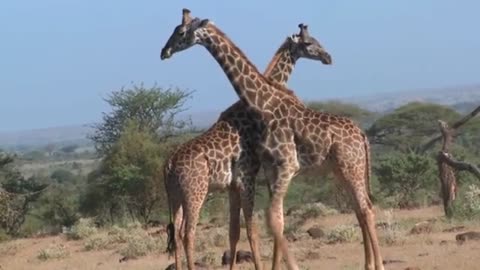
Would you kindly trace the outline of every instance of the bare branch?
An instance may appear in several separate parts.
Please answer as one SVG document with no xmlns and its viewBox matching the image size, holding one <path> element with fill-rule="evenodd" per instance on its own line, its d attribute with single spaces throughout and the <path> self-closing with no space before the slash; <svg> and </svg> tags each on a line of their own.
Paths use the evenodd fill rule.
<svg viewBox="0 0 480 270">
<path fill-rule="evenodd" d="M 480 106 L 478 106 L 478 107 L 468 114 L 461 119 L 454 123 L 451 128 L 452 129 L 455 131 L 467 122 L 474 117 L 479 113 L 480 113 Z M 442 136 L 438 136 L 432 139 L 428 142 L 421 148 L 421 152 L 425 152 L 442 139 Z"/>
<path fill-rule="evenodd" d="M 457 170 L 462 171 L 468 171 L 473 174 L 480 180 L 480 169 L 476 166 L 472 164 L 465 162 L 459 161 L 452 158 L 449 154 L 444 152 L 440 152 L 439 157 L 441 157 L 441 160 Z"/>
</svg>

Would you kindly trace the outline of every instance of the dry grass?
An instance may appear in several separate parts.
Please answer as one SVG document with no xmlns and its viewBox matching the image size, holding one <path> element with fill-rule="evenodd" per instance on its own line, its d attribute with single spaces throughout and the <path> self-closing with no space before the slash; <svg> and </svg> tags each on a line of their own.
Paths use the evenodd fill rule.
<svg viewBox="0 0 480 270">
<path fill-rule="evenodd" d="M 22 239 L 0 243 L 0 266 L 4 269 L 36 269 L 43 270 L 52 269 L 85 270 L 164 269 L 173 261 L 164 253 L 165 237 L 150 236 L 147 232 L 137 228 L 128 230 L 124 228 L 113 228 L 108 231 L 100 231 L 82 240 L 72 241 L 61 236 L 32 239 Z M 465 230 L 480 230 L 480 224 L 473 222 L 464 223 L 444 221 L 441 208 L 434 207 L 416 210 L 388 211 L 377 210 L 377 220 L 390 225 L 377 229 L 381 239 L 382 251 L 385 260 L 399 260 L 405 262 L 388 264 L 386 268 L 392 270 L 402 270 L 409 266 L 416 266 L 422 269 L 478 269 L 480 242 L 467 242 L 462 245 L 456 245 L 455 236 L 458 232 L 444 232 L 445 229 L 461 225 L 465 226 Z M 297 232 L 304 232 L 314 224 L 326 229 L 327 236 L 323 239 L 313 240 L 307 237 L 288 244 L 297 259 L 301 269 L 363 269 L 363 248 L 359 231 L 354 215 L 341 215 L 323 216 L 309 220 L 297 228 Z M 197 231 L 197 241 L 204 247 L 196 251 L 196 257 L 200 260 L 212 265 L 214 269 L 227 269 L 220 267 L 220 260 L 224 250 L 228 248 L 228 227 L 206 229 L 201 225 Z M 331 245 L 326 244 L 330 232 L 349 230 L 344 228 L 353 228 L 357 237 L 348 242 Z M 414 224 L 436 217 L 434 229 L 430 233 L 414 235 L 408 233 Z M 269 268 L 273 245 L 270 237 L 262 238 L 261 251 L 265 267 Z M 50 255 L 46 261 L 36 257 L 43 251 L 50 250 L 54 247 L 58 247 L 70 255 L 54 258 Z M 120 263 L 118 259 L 131 254 L 142 255 L 135 259 Z M 249 250 L 248 242 L 243 236 L 238 248 Z M 253 269 L 253 265 L 243 264 L 239 269 Z M 85 250 L 88 243 L 93 246 L 89 251 Z M 156 243 L 149 246 L 152 242 L 144 239 L 152 239 Z M 125 253 L 129 248 L 135 251 Z M 265 223 L 259 223 L 260 228 Z M 103 241 L 108 242 L 105 246 Z"/>
</svg>

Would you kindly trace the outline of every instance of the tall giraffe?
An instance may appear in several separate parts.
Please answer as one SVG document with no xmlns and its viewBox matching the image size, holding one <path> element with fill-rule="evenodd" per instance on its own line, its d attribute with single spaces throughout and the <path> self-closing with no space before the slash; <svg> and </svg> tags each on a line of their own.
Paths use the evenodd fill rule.
<svg viewBox="0 0 480 270">
<path fill-rule="evenodd" d="M 161 52 L 161 59 L 170 58 L 173 54 L 187 49 L 197 44 L 204 46 L 221 66 L 238 96 L 250 109 L 259 114 L 264 125 L 260 144 L 254 146 L 263 165 L 267 169 L 271 195 L 268 217 L 269 225 L 274 237 L 274 247 L 272 269 L 280 269 L 281 255 L 283 251 L 289 269 L 298 269 L 297 263 L 288 250 L 287 243 L 283 235 L 284 224 L 283 201 L 291 179 L 304 167 L 319 167 L 326 161 L 333 163 L 333 172 L 353 197 L 355 213 L 362 231 L 366 269 L 384 269 L 376 231 L 373 207 L 369 194 L 369 183 L 370 172 L 368 139 L 362 130 L 350 119 L 309 109 L 296 97 L 292 91 L 264 77 L 237 46 L 218 28 L 208 19 L 193 18 L 188 9 L 183 9 L 182 23 L 176 27 Z"/>
<path fill-rule="evenodd" d="M 230 269 L 234 269 L 236 258 L 236 246 L 239 240 L 240 228 L 240 208 L 243 209 L 248 237 L 252 251 L 256 269 L 261 269 L 259 250 L 259 239 L 252 219 L 254 205 L 255 181 L 260 165 L 250 145 L 259 144 L 260 132 L 257 123 L 261 123 L 259 115 L 252 111 L 240 100 L 223 112 L 216 123 L 206 132 L 180 146 L 165 163 L 164 171 L 166 191 L 173 216 L 174 223 L 169 224 L 169 251 L 175 253 L 175 261 L 176 269 L 181 269 L 180 248 L 181 238 L 189 233 L 182 230 L 182 221 L 186 221 L 189 225 L 190 238 L 184 237 L 188 264 L 190 268 L 193 262 L 193 237 L 200 210 L 209 188 L 229 189 L 230 203 L 230 246 L 231 254 Z M 321 61 L 325 64 L 331 64 L 331 57 L 315 38 L 311 37 L 308 33 L 306 24 L 299 24 L 300 32 L 287 38 L 275 53 L 264 74 L 268 78 L 280 84 L 286 84 L 297 60 L 303 58 Z"/>
</svg>

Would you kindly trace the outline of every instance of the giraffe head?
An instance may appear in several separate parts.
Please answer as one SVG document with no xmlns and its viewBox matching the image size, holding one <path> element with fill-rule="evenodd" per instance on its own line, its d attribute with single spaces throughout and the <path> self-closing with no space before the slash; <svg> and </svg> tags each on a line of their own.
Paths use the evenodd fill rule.
<svg viewBox="0 0 480 270">
<path fill-rule="evenodd" d="M 294 45 L 291 51 L 292 55 L 295 59 L 304 58 L 321 61 L 324 64 L 328 65 L 332 64 L 332 59 L 330 55 L 317 40 L 308 33 L 308 25 L 301 23 L 297 26 L 300 28 L 300 33 L 292 35 L 291 39 Z"/>
<path fill-rule="evenodd" d="M 184 8 L 182 11 L 182 21 L 180 25 L 176 26 L 172 34 L 166 43 L 161 52 L 160 56 L 162 60 L 169 58 L 175 53 L 181 51 L 185 50 L 202 41 L 200 37 L 202 30 L 211 22 L 207 19 L 203 19 L 195 18 L 190 15 L 190 10 Z"/>
</svg>

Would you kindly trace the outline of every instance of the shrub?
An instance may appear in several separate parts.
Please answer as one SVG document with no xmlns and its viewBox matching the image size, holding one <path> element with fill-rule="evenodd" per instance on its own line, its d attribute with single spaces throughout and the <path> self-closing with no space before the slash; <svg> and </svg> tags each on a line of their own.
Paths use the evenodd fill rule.
<svg viewBox="0 0 480 270">
<path fill-rule="evenodd" d="M 84 218 L 81 218 L 72 228 L 70 232 L 66 236 L 70 239 L 76 240 L 85 239 L 88 237 L 97 233 L 97 228 L 93 225 L 93 220 Z"/>
<path fill-rule="evenodd" d="M 384 211 L 385 215 L 384 237 L 383 239 L 386 245 L 392 246 L 393 245 L 401 243 L 401 236 L 400 227 L 398 223 L 394 221 L 393 210 L 392 209 Z"/>
<path fill-rule="evenodd" d="M 354 226 L 350 225 L 342 225 L 338 226 L 327 234 L 327 241 L 329 244 L 342 243 L 352 242 L 356 240 L 357 238 L 356 230 Z"/>
<path fill-rule="evenodd" d="M 52 245 L 45 249 L 42 249 L 37 256 L 38 259 L 44 261 L 51 259 L 61 259 L 66 257 L 70 255 L 69 254 L 64 245 L 58 244 L 56 245 Z"/>
<path fill-rule="evenodd" d="M 436 171 L 436 167 L 432 158 L 426 155 L 421 155 L 412 151 L 408 153 L 397 153 L 389 154 L 374 166 L 374 170 L 378 177 L 381 187 L 381 191 L 386 197 L 385 201 L 392 207 L 408 208 L 419 206 L 425 198 L 431 198 L 438 195 L 438 174 Z"/>
<path fill-rule="evenodd" d="M 89 237 L 85 242 L 84 245 L 85 250 L 89 251 L 94 250 L 99 250 L 106 249 L 113 243 L 112 239 L 108 236 L 103 234 L 100 234 Z"/>
<path fill-rule="evenodd" d="M 466 188 L 465 192 L 460 192 L 461 196 L 455 202 L 453 206 L 453 212 L 455 217 L 459 219 L 471 219 L 480 218 L 480 186 L 473 184 L 469 184 Z"/>
</svg>

